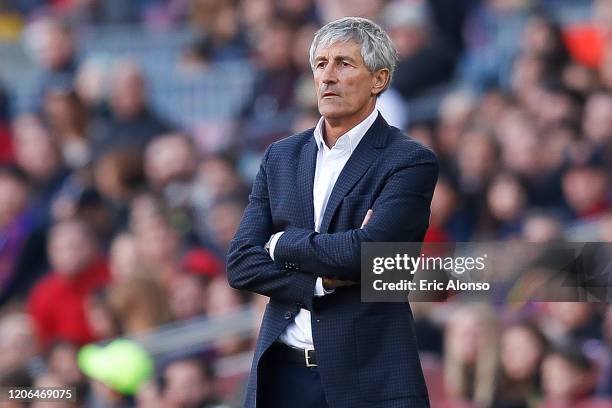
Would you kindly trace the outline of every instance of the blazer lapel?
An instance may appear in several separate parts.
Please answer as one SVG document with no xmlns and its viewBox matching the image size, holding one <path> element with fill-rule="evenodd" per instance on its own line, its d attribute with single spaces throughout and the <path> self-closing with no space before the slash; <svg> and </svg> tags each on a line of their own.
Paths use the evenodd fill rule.
<svg viewBox="0 0 612 408">
<path fill-rule="evenodd" d="M 314 229 L 314 213 L 313 192 L 316 163 L 317 151 L 316 143 L 313 136 L 303 145 L 298 162 L 298 180 L 296 180 L 300 197 L 300 201 L 302 208 L 301 212 L 304 219 L 304 228 L 310 229 Z"/>
<path fill-rule="evenodd" d="M 386 144 L 387 131 L 389 126 L 379 113 L 376 120 L 364 136 L 357 147 L 353 152 L 340 174 L 333 188 L 326 207 L 320 230 L 321 233 L 327 233 L 329 227 L 336 211 L 342 200 L 352 188 L 361 178 L 379 155 L 381 150 Z"/>
</svg>

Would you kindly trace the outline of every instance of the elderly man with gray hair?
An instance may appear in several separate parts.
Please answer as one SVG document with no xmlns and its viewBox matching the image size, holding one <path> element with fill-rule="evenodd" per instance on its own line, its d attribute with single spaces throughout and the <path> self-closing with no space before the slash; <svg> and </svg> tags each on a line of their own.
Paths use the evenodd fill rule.
<svg viewBox="0 0 612 408">
<path fill-rule="evenodd" d="M 428 395 L 419 360 L 411 310 L 407 303 L 366 303 L 361 301 L 360 272 L 361 244 L 368 242 L 421 242 L 428 227 L 431 200 L 438 173 L 438 163 L 433 153 L 388 124 L 375 108 L 377 97 L 387 89 L 397 62 L 397 53 L 389 37 L 379 26 L 364 18 L 348 17 L 328 23 L 315 34 L 310 51 L 310 57 L 321 118 L 315 127 L 272 144 L 265 153 L 244 214 L 227 256 L 228 280 L 232 287 L 257 293 L 269 297 L 260 330 L 247 390 L 246 407 L 280 408 L 309 407 L 355 408 L 364 407 L 429 407 Z"/>
</svg>

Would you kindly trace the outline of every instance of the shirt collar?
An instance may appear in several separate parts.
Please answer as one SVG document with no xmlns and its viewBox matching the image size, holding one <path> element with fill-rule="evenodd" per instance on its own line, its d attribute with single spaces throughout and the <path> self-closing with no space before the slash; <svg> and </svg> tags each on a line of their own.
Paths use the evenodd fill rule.
<svg viewBox="0 0 612 408">
<path fill-rule="evenodd" d="M 351 154 L 377 118 L 378 114 L 378 110 L 374 109 L 372 113 L 361 122 L 352 128 L 339 138 L 336 143 L 332 148 L 344 149 L 348 147 Z M 324 148 L 329 150 L 323 139 L 322 135 L 324 123 L 324 117 L 321 117 L 314 130 L 314 136 L 318 149 Z"/>
</svg>

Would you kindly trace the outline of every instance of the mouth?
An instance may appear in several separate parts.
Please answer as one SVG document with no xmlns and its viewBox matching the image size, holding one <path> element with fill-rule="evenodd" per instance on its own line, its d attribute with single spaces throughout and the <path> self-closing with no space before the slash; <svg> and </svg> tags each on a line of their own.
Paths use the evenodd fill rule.
<svg viewBox="0 0 612 408">
<path fill-rule="evenodd" d="M 331 92 L 326 92 L 322 94 L 322 98 L 331 97 L 335 97 L 339 96 L 338 94 Z"/>
</svg>

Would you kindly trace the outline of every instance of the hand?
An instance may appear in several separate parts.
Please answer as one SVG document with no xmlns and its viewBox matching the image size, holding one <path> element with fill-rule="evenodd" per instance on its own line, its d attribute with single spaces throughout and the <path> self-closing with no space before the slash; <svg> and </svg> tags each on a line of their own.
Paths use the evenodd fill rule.
<svg viewBox="0 0 612 408">
<path fill-rule="evenodd" d="M 324 289 L 329 290 L 334 289 L 338 287 L 354 285 L 360 283 L 355 281 L 349 280 L 343 280 L 323 277 L 322 281 Z M 373 214 L 373 210 L 369 209 L 366 214 L 362 223 L 361 229 L 368 223 L 370 219 Z"/>
<path fill-rule="evenodd" d="M 325 290 L 330 290 L 338 288 L 338 287 L 355 285 L 359 283 L 359 282 L 348 280 L 335 279 L 331 278 L 323 277 L 322 279 L 322 283 Z"/>
<path fill-rule="evenodd" d="M 366 214 L 362 223 L 361 228 L 362 230 L 367 223 L 368 223 L 371 218 L 371 217 L 373 214 L 373 210 L 371 209 L 369 209 Z"/>
</svg>

